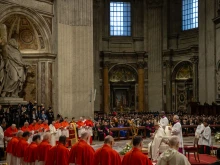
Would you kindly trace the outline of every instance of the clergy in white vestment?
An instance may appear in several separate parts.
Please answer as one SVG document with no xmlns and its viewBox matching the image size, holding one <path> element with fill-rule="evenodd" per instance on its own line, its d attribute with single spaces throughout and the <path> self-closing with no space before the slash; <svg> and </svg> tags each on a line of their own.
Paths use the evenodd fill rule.
<svg viewBox="0 0 220 165">
<path fill-rule="evenodd" d="M 54 125 L 55 125 L 55 121 L 52 121 L 52 124 L 49 125 L 50 133 L 51 134 L 51 138 L 50 142 L 51 146 L 55 146 L 56 145 L 56 141 L 57 133 L 58 133 Z"/>
<path fill-rule="evenodd" d="M 148 144 L 148 157 L 149 157 L 154 161 L 158 159 L 160 153 L 162 153 L 170 147 L 165 143 L 169 143 L 168 142 L 169 137 L 166 134 L 165 130 L 160 126 L 158 122 L 155 122 L 154 124 L 155 132 L 152 136 L 153 140 Z"/>
<path fill-rule="evenodd" d="M 165 151 L 160 155 L 156 165 L 190 165 L 190 164 L 186 156 L 179 152 L 178 153 L 179 146 L 180 140 L 179 142 L 179 137 L 175 136 L 172 136 L 169 140 L 169 144 L 170 148 Z"/>
<path fill-rule="evenodd" d="M 200 123 L 197 127 L 195 133 L 195 138 L 200 139 L 198 141 L 198 145 L 202 145 L 202 138 L 200 138 L 200 136 L 202 132 L 202 130 L 203 132 L 205 128 L 203 123 L 202 119 L 199 119 L 199 123 Z"/>
<path fill-rule="evenodd" d="M 210 154 L 211 138 L 211 130 L 208 124 L 208 122 L 209 121 L 205 120 L 203 122 L 205 128 L 204 129 L 201 133 L 199 138 L 200 144 L 201 142 L 200 147 L 200 154 Z"/>
<path fill-rule="evenodd" d="M 179 121 L 179 116 L 175 115 L 173 117 L 174 124 L 175 123 L 172 128 L 170 126 L 169 128 L 171 131 L 171 135 L 173 136 L 177 136 L 179 139 L 179 152 L 183 153 L 183 143 L 182 128 L 181 123 Z"/>
<path fill-rule="evenodd" d="M 167 125 L 168 127 L 169 122 L 168 118 L 165 116 L 165 112 L 163 111 L 161 111 L 160 113 L 161 119 L 160 117 L 160 122 L 159 122 L 161 127 L 164 129 L 166 128 Z"/>
</svg>

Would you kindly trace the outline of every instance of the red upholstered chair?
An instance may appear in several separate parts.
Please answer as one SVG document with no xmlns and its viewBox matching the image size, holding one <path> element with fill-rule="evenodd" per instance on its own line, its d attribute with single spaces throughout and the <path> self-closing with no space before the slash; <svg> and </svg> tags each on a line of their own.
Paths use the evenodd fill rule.
<svg viewBox="0 0 220 165">
<path fill-rule="evenodd" d="M 189 154 L 192 153 L 194 153 L 194 157 L 197 162 L 197 158 L 199 163 L 200 162 L 199 155 L 199 151 L 198 140 L 200 139 L 196 138 L 194 140 L 194 145 L 192 146 L 184 146 L 185 154 L 185 156 L 188 152 L 188 159 L 190 159 L 190 158 Z"/>
</svg>

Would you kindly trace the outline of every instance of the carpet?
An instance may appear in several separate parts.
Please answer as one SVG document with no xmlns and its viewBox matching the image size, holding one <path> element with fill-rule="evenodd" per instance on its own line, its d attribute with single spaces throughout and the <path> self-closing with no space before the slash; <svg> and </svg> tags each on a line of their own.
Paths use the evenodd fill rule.
<svg viewBox="0 0 220 165">
<path fill-rule="evenodd" d="M 216 157 L 204 154 L 200 154 L 200 163 L 195 161 L 194 155 L 192 154 L 190 154 L 190 159 L 189 160 L 191 164 L 192 165 L 208 165 L 215 162 L 217 160 Z M 124 156 L 120 155 L 122 161 L 123 158 L 123 157 Z M 153 163 L 153 165 L 154 165 L 157 163 Z"/>
<path fill-rule="evenodd" d="M 191 164 L 192 165 L 208 165 L 215 162 L 217 160 L 215 156 L 212 156 L 204 154 L 200 154 L 199 158 L 200 156 L 200 163 L 195 161 L 194 155 L 192 154 L 190 154 L 190 159 L 189 160 Z"/>
</svg>

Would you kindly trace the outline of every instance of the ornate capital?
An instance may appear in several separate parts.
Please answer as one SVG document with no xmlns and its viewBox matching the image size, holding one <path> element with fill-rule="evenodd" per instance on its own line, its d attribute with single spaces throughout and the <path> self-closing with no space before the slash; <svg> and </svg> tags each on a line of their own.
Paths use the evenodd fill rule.
<svg viewBox="0 0 220 165">
<path fill-rule="evenodd" d="M 162 7 L 163 5 L 163 0 L 147 0 L 147 6 L 150 8 Z"/>
<path fill-rule="evenodd" d="M 99 7 L 101 6 L 101 0 L 94 0 L 94 6 Z"/>
<path fill-rule="evenodd" d="M 195 57 L 190 58 L 190 60 L 192 63 L 193 64 L 198 64 L 198 59 L 199 61 L 198 56 L 193 56 Z"/>
<path fill-rule="evenodd" d="M 164 66 L 170 68 L 172 67 L 172 61 L 171 60 L 167 60 L 165 61 L 164 62 Z"/>
<path fill-rule="evenodd" d="M 103 63 L 103 67 L 105 68 L 109 68 L 110 64 L 110 63 L 111 62 L 107 61 Z"/>
<path fill-rule="evenodd" d="M 143 61 L 139 62 L 137 64 L 138 69 L 144 69 L 145 65 L 145 62 Z"/>
</svg>

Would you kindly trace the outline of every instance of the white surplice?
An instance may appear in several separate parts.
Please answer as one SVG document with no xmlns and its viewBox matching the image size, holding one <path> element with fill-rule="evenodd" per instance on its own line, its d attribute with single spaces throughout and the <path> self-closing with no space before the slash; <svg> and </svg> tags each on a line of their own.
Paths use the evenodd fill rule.
<svg viewBox="0 0 220 165">
<path fill-rule="evenodd" d="M 182 148 L 183 150 L 183 143 L 182 128 L 180 122 L 176 122 L 173 126 L 171 131 L 171 135 L 173 136 L 177 136 L 179 139 L 179 148 Z"/>
<path fill-rule="evenodd" d="M 57 131 L 54 125 L 50 124 L 49 127 L 51 135 L 51 141 L 50 142 L 51 146 L 55 146 L 56 144 Z"/>
<path fill-rule="evenodd" d="M 158 160 L 156 165 L 190 165 L 190 164 L 186 156 L 180 153 L 177 150 L 170 148 L 168 149 L 161 154 Z"/>
<path fill-rule="evenodd" d="M 11 165 L 11 160 L 12 162 L 11 158 L 12 160 L 12 154 L 11 153 L 7 153 L 6 161 L 7 165 Z"/>
<path fill-rule="evenodd" d="M 202 138 L 200 138 L 200 135 L 201 133 L 205 128 L 203 124 L 201 124 L 197 126 L 195 133 L 195 137 L 198 138 L 199 138 L 198 143 L 200 145 L 202 145 Z"/>
<path fill-rule="evenodd" d="M 161 153 L 168 149 L 169 147 L 165 142 L 167 139 L 168 141 L 169 136 L 167 136 L 165 130 L 161 127 L 159 127 L 159 129 L 155 131 L 154 136 L 153 142 L 152 140 L 148 145 L 148 156 L 151 157 L 152 160 L 157 160 L 158 157 L 160 153 Z"/>
<path fill-rule="evenodd" d="M 66 126 L 62 131 L 62 135 L 65 135 L 68 139 L 69 137 L 69 128 L 68 130 Z"/>
<path fill-rule="evenodd" d="M 211 130 L 209 126 L 205 127 L 205 128 L 203 132 L 203 133 L 200 134 L 201 144 L 201 145 L 210 146 L 211 146 Z"/>
</svg>

